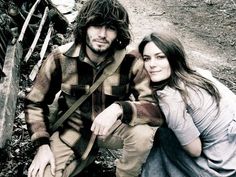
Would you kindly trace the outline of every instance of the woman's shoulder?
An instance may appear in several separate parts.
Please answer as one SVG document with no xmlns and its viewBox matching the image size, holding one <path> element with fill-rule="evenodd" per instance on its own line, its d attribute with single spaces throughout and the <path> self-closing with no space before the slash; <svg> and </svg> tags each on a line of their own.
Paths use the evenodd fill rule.
<svg viewBox="0 0 236 177">
<path fill-rule="evenodd" d="M 173 101 L 173 99 L 176 101 L 182 101 L 182 98 L 180 92 L 176 89 L 169 86 L 165 86 L 164 89 L 160 90 L 157 90 L 156 92 L 159 98 L 166 101 Z"/>
<path fill-rule="evenodd" d="M 216 78 L 212 75 L 211 71 L 198 68 L 195 70 L 204 77 L 208 79 L 216 86 L 220 93 L 223 98 L 224 96 L 224 99 L 230 99 L 236 101 L 236 96 L 225 84 L 221 82 Z"/>
<path fill-rule="evenodd" d="M 204 77 L 209 78 L 213 78 L 211 71 L 206 69 L 200 68 L 195 68 L 196 72 L 197 72 Z"/>
</svg>

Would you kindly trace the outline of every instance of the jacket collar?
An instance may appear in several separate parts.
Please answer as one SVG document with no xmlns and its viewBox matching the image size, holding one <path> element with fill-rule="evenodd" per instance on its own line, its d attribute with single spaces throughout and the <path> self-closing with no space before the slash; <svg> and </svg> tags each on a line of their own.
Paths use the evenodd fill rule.
<svg viewBox="0 0 236 177">
<path fill-rule="evenodd" d="M 76 58 L 80 56 L 81 47 L 82 46 L 78 44 L 77 46 L 74 42 L 72 42 L 67 44 L 66 44 L 61 51 L 62 51 L 62 53 L 66 56 L 70 58 Z"/>
<path fill-rule="evenodd" d="M 80 61 L 84 61 L 84 60 L 86 56 L 84 47 L 79 44 L 77 44 L 73 42 L 72 42 L 70 43 L 69 43 L 60 47 L 60 50 L 66 57 L 71 58 L 79 58 Z M 113 55 L 109 55 L 111 56 L 109 57 L 103 62 L 102 66 L 112 62 L 118 58 L 119 58 L 119 55 L 121 51 L 116 51 Z M 126 51 L 124 50 L 122 50 L 122 53 Z"/>
</svg>

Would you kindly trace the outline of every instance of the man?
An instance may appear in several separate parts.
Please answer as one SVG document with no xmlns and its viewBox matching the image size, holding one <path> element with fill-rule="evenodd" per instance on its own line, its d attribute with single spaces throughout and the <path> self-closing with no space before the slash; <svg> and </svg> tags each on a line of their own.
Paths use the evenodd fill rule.
<svg viewBox="0 0 236 177">
<path fill-rule="evenodd" d="M 60 177 L 74 176 L 85 161 L 80 159 L 84 152 L 92 133 L 98 136 L 96 145 L 100 147 L 115 148 L 123 148 L 123 153 L 120 159 L 116 160 L 116 177 L 135 177 L 140 174 L 142 165 L 145 161 L 148 154 L 151 148 L 156 128 L 148 125 L 159 125 L 162 123 L 161 114 L 157 105 L 154 104 L 149 86 L 149 81 L 143 68 L 143 63 L 137 52 L 129 52 L 125 50 L 131 39 L 129 29 L 129 18 L 127 12 L 121 4 L 116 0 L 89 0 L 83 6 L 77 18 L 77 25 L 74 33 L 75 41 L 60 47 L 49 55 L 45 61 L 37 77 L 31 92 L 27 95 L 25 112 L 28 126 L 31 138 L 37 149 L 36 155 L 28 171 L 28 177 L 48 177 L 53 176 Z M 48 105 L 52 103 L 57 92 L 61 90 L 61 92 L 58 102 L 59 115 L 64 112 L 82 95 L 86 94 L 89 88 L 103 73 L 105 69 L 122 58 L 122 62 L 113 74 L 105 79 L 93 94 L 87 99 L 83 103 L 63 124 L 58 130 L 50 134 L 48 127 Z M 96 147 L 91 151 L 96 153 Z M 136 98 L 132 102 L 129 98 Z M 85 160 L 89 161 L 90 156 Z"/>
</svg>

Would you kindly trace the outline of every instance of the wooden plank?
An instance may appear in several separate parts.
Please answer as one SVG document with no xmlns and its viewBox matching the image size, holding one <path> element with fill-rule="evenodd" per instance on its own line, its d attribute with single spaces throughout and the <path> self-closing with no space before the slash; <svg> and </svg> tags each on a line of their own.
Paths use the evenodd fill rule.
<svg viewBox="0 0 236 177">
<path fill-rule="evenodd" d="M 15 45 L 8 45 L 4 64 L 3 71 L 6 75 L 7 76 L 3 78 L 3 82 L 0 83 L 0 148 L 4 147 L 7 141 L 11 139 L 15 115 L 16 106 L 17 100 L 17 95 L 19 88 L 19 82 L 20 78 L 19 73 L 19 67 L 22 56 L 23 50 L 21 44 L 17 41 Z"/>
</svg>

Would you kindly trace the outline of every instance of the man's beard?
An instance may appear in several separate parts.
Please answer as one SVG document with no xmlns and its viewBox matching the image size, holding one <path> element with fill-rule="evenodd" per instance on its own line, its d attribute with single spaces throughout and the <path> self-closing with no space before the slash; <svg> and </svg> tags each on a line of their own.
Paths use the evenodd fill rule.
<svg viewBox="0 0 236 177">
<path fill-rule="evenodd" d="M 86 45 L 92 52 L 98 55 L 102 55 L 107 53 L 111 47 L 108 47 L 108 48 L 104 50 L 96 49 L 93 47 L 92 47 L 91 43 L 88 43 L 87 41 Z"/>
<path fill-rule="evenodd" d="M 95 54 L 99 55 L 103 55 L 107 53 L 109 53 L 109 51 L 111 51 L 114 46 L 113 43 L 107 48 L 103 50 L 104 49 L 95 49 L 92 45 L 92 43 L 91 43 L 89 38 L 87 36 L 86 42 L 86 46 Z"/>
</svg>

